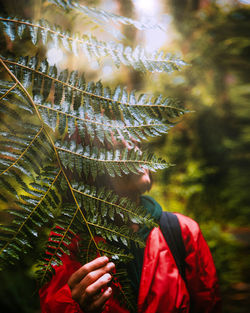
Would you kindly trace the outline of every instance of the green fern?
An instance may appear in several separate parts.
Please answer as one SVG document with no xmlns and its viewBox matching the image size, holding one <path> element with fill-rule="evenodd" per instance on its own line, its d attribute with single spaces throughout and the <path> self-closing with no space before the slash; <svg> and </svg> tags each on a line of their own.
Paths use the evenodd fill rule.
<svg viewBox="0 0 250 313">
<path fill-rule="evenodd" d="M 84 89 L 84 79 L 78 76 L 77 72 L 68 73 L 66 70 L 58 76 L 55 66 L 49 67 L 46 61 L 38 62 L 37 57 L 31 58 L 21 58 L 17 61 L 5 60 L 4 61 L 26 88 L 32 88 L 34 102 L 42 116 L 45 123 L 54 130 L 58 127 L 58 131 L 63 134 L 67 126 L 68 133 L 70 136 L 76 131 L 76 125 L 83 140 L 87 134 L 92 138 L 96 136 L 99 141 L 103 142 L 105 138 L 112 144 L 110 133 L 111 130 L 116 138 L 121 135 L 128 141 L 131 136 L 139 141 L 148 137 L 158 136 L 168 131 L 171 119 L 179 116 L 184 113 L 184 109 L 180 107 L 178 101 L 170 98 L 163 98 L 160 96 L 154 99 L 150 96 L 143 94 L 138 97 L 132 92 L 129 95 L 126 90 L 118 86 L 113 92 L 108 88 L 104 88 L 100 81 L 96 84 L 90 82 Z M 53 95 L 53 101 L 51 101 L 51 91 L 52 87 L 56 90 Z"/>
<path fill-rule="evenodd" d="M 157 28 L 164 30 L 158 23 L 150 22 L 147 18 L 147 22 L 142 21 L 138 21 L 122 16 L 102 10 L 95 8 L 82 5 L 75 1 L 67 0 L 68 1 L 62 0 L 49 0 L 49 2 L 61 7 L 66 10 L 72 9 L 78 11 L 83 15 L 88 18 L 94 23 L 102 26 L 108 24 L 112 22 L 115 24 L 131 25 L 140 30 L 154 29 Z"/>
<path fill-rule="evenodd" d="M 30 57 L 26 51 L 22 56 L 14 56 L 9 43 L 18 45 L 21 41 L 26 40 L 35 46 L 52 44 L 59 45 L 74 54 L 81 51 L 97 59 L 110 55 L 119 67 L 121 63 L 143 71 L 168 71 L 179 68 L 184 62 L 171 57 L 164 57 L 160 51 L 148 57 L 142 48 L 138 47 L 134 50 L 117 43 L 102 42 L 91 36 L 85 35 L 80 38 L 44 21 L 35 22 L 13 17 L 1 17 L 0 22 L 2 46 L 0 60 L 1 69 L 0 84 L 0 203 L 8 217 L 8 222 L 0 226 L 0 266 L 2 270 L 8 262 L 15 264 L 24 254 L 29 252 L 39 241 L 45 230 L 53 230 L 47 243 L 43 256 L 37 264 L 37 273 L 41 283 L 48 281 L 54 273 L 54 266 L 60 264 L 61 255 L 69 252 L 68 246 L 78 233 L 79 237 L 79 261 L 85 264 L 97 255 L 107 255 L 115 261 L 117 266 L 116 279 L 120 288 L 120 293 L 132 312 L 135 307 L 124 264 L 134 257 L 127 252 L 132 243 L 140 247 L 144 247 L 144 240 L 130 229 L 131 222 L 150 228 L 156 226 L 154 220 L 140 207 L 126 198 L 121 198 L 112 191 L 96 186 L 96 179 L 102 175 L 116 177 L 140 172 L 144 169 L 155 171 L 169 166 L 165 161 L 147 152 L 133 150 L 135 140 L 139 142 L 165 133 L 174 125 L 175 119 L 186 112 L 176 99 L 157 97 L 144 94 L 138 96 L 135 92 L 128 93 L 125 88 L 118 86 L 113 90 L 99 82 L 86 83 L 83 75 L 75 71 L 60 71 L 54 66 L 50 66 L 40 52 Z M 71 1 L 50 1 L 57 5 L 81 11 L 91 19 L 98 17 L 100 21 L 110 20 L 143 28 L 140 23 L 99 10 L 78 5 Z M 125 140 L 130 143 L 131 149 L 123 147 L 114 149 L 114 137 L 117 145 Z"/>
<path fill-rule="evenodd" d="M 99 41 L 98 39 L 93 36 L 84 35 L 80 37 L 74 34 L 61 30 L 59 26 L 50 25 L 46 20 L 42 20 L 35 23 L 31 21 L 12 18 L 6 18 L 0 17 L 0 25 L 5 34 L 8 36 L 11 41 L 18 40 L 29 37 L 33 45 L 37 45 L 40 41 L 45 45 L 52 41 L 53 45 L 57 48 L 61 47 L 67 51 L 75 54 L 82 53 L 86 55 L 90 60 L 94 58 L 98 60 L 106 56 L 110 56 L 118 68 L 122 64 L 133 67 L 135 70 L 155 72 L 169 72 L 178 69 L 185 64 L 178 58 L 173 57 L 168 54 L 164 55 L 163 51 L 156 51 L 150 54 L 147 53 L 141 46 L 137 46 L 134 50 L 129 46 L 125 47 L 120 43 Z"/>
</svg>

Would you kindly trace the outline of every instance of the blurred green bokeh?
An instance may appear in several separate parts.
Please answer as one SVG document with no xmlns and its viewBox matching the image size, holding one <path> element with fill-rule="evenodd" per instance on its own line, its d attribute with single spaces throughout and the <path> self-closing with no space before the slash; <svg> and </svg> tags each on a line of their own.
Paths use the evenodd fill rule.
<svg viewBox="0 0 250 313">
<path fill-rule="evenodd" d="M 159 200 L 166 210 L 181 212 L 192 217 L 199 222 L 204 235 L 211 249 L 218 272 L 222 293 L 224 312 L 248 313 L 250 305 L 250 273 L 249 269 L 250 259 L 249 251 L 250 243 L 250 121 L 250 78 L 249 74 L 250 64 L 249 60 L 250 52 L 250 6 L 241 4 L 236 1 L 232 3 L 225 1 L 225 6 L 217 5 L 215 1 L 173 1 L 169 2 L 178 34 L 175 44 L 182 51 L 184 60 L 190 64 L 185 70 L 159 82 L 155 86 L 161 92 L 166 91 L 175 97 L 181 98 L 186 104 L 188 108 L 194 112 L 187 115 L 182 122 L 172 129 L 168 136 L 155 143 L 155 147 L 162 155 L 166 155 L 171 163 L 176 164 L 170 170 L 157 174 L 155 187 L 151 193 Z"/>
</svg>

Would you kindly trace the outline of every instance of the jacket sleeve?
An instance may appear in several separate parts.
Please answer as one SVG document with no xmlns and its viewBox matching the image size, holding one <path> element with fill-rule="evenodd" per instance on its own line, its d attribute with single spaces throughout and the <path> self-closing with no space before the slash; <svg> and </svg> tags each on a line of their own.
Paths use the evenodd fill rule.
<svg viewBox="0 0 250 313">
<path fill-rule="evenodd" d="M 190 296 L 191 306 L 190 313 L 217 313 L 221 312 L 221 303 L 219 293 L 219 286 L 216 271 L 210 250 L 205 240 L 197 223 L 191 219 L 180 214 L 177 214 L 181 227 L 186 253 L 186 282 Z"/>
<path fill-rule="evenodd" d="M 62 258 L 63 264 L 59 266 L 55 267 L 55 273 L 49 283 L 42 287 L 39 292 L 40 297 L 41 313 L 83 313 L 78 304 L 72 299 L 71 294 L 70 288 L 67 284 L 68 279 L 73 273 L 75 271 L 82 265 L 74 260 L 71 260 L 69 256 L 65 255 Z"/>
</svg>

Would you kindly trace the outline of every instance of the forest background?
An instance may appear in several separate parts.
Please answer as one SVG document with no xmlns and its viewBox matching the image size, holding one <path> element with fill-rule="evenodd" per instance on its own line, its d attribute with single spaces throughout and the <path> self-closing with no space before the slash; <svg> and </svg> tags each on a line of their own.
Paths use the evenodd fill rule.
<svg viewBox="0 0 250 313">
<path fill-rule="evenodd" d="M 123 68 L 118 71 L 109 63 L 104 63 L 101 71 L 93 64 L 88 64 L 86 60 L 76 61 L 48 47 L 47 55 L 52 63 L 56 61 L 62 68 L 66 65 L 88 73 L 86 78 L 97 81 L 101 78 L 110 84 L 128 85 L 128 89 L 139 89 L 147 93 L 160 93 L 180 99 L 190 111 L 167 135 L 148 143 L 158 154 L 175 165 L 164 171 L 154 174 L 154 185 L 150 193 L 162 206 L 164 210 L 180 212 L 193 218 L 199 223 L 212 252 L 219 276 L 223 303 L 223 313 L 248 313 L 250 305 L 250 275 L 249 266 L 250 228 L 249 224 L 250 216 L 250 111 L 249 107 L 250 93 L 249 59 L 250 53 L 250 8 L 249 1 L 167 0 L 156 1 L 108 0 L 104 1 L 81 1 L 90 6 L 97 6 L 109 11 L 136 19 L 141 19 L 150 16 L 150 22 L 154 19 L 161 27 L 146 31 L 136 31 L 132 27 L 124 26 L 116 31 L 124 33 L 123 43 L 133 46 L 142 42 L 151 49 L 160 48 L 168 52 L 179 53 L 188 65 L 181 71 L 170 75 L 147 75 Z M 6 312 L 32 313 L 39 312 L 39 305 L 32 265 L 33 255 L 28 255 L 19 266 L 11 267 L 1 274 L 0 297 L 1 311 Z M 82 24 L 72 20 L 69 15 L 62 21 L 57 18 L 56 12 L 46 11 L 46 1 L 29 0 L 13 1 L 1 1 L 1 10 L 11 10 L 18 15 L 21 11 L 27 18 L 32 17 L 38 18 L 45 9 L 47 19 L 60 24 L 67 23 L 68 27 L 81 31 Z M 39 248 L 34 254 L 39 253 Z"/>
</svg>

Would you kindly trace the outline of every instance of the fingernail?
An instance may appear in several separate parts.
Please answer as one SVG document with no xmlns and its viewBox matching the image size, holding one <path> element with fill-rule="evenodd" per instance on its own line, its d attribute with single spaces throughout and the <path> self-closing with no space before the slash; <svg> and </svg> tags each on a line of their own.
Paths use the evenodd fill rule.
<svg viewBox="0 0 250 313">
<path fill-rule="evenodd" d="M 111 270 L 115 268 L 115 264 L 112 262 L 108 263 L 107 267 L 108 265 L 108 270 Z"/>
<path fill-rule="evenodd" d="M 104 274 L 102 279 L 105 281 L 108 280 L 106 281 L 110 281 L 112 277 L 109 273 L 105 273 L 107 274 Z"/>
<path fill-rule="evenodd" d="M 110 295 L 112 293 L 112 289 L 113 288 L 109 287 L 108 286 L 107 291 Z"/>
<path fill-rule="evenodd" d="M 104 256 L 102 257 L 103 261 L 104 261 L 108 262 L 109 260 L 110 259 L 106 256 Z"/>
</svg>

